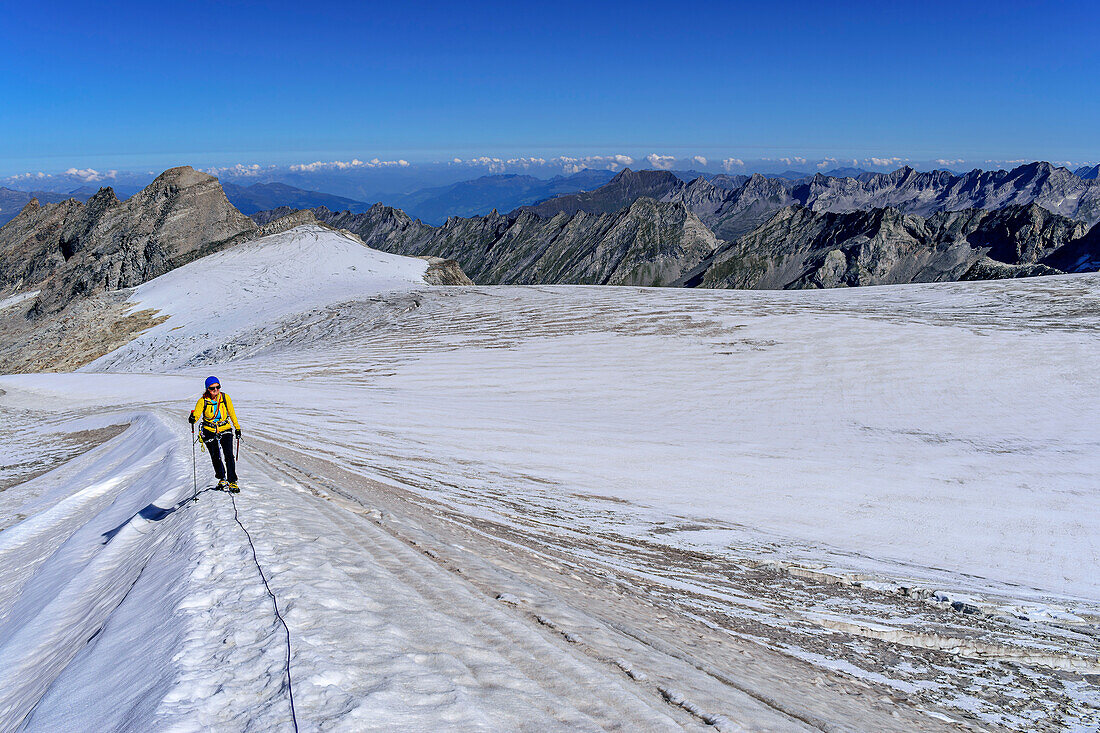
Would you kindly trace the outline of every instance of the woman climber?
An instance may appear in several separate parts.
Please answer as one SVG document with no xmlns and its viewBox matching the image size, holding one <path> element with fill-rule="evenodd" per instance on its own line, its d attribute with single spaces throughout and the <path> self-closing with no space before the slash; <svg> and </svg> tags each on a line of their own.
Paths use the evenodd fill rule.
<svg viewBox="0 0 1100 733">
<path fill-rule="evenodd" d="M 225 489 L 233 493 L 239 492 L 233 449 L 234 433 L 238 441 L 242 434 L 231 400 L 227 394 L 221 392 L 219 379 L 212 376 L 206 379 L 205 384 L 206 389 L 189 416 L 189 422 L 193 425 L 200 420 L 201 438 L 209 453 L 212 461 L 215 475 L 218 480 L 217 489 Z"/>
</svg>

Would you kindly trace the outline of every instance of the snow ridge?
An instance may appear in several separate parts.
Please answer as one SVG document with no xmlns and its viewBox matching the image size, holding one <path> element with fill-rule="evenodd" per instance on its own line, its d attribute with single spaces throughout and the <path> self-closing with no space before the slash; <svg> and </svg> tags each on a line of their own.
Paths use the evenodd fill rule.
<svg viewBox="0 0 1100 733">
<path fill-rule="evenodd" d="M 339 302 L 394 291 L 426 287 L 424 277 L 429 265 L 425 260 L 384 253 L 365 246 L 356 238 L 319 225 L 303 225 L 284 232 L 253 240 L 196 260 L 137 287 L 128 301 L 138 310 L 151 308 L 171 317 L 125 346 L 84 367 L 83 371 L 131 369 L 154 371 L 182 366 L 214 345 L 224 343 L 235 333 Z"/>
</svg>

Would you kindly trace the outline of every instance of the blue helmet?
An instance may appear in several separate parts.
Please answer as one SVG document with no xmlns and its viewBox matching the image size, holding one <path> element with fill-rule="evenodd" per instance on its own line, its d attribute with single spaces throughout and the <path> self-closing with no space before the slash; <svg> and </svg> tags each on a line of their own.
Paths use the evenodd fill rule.
<svg viewBox="0 0 1100 733">
<path fill-rule="evenodd" d="M 211 386 L 216 384 L 220 386 L 220 380 L 214 376 L 209 376 L 205 381 L 205 386 L 208 390 Z"/>
</svg>

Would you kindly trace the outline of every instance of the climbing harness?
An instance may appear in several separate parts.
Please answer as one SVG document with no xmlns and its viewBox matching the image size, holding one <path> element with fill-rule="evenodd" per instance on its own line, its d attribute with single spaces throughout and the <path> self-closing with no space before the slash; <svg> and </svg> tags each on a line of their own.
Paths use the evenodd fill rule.
<svg viewBox="0 0 1100 733">
<path fill-rule="evenodd" d="M 203 440 L 216 438 L 227 428 L 231 425 L 231 421 L 228 407 L 224 393 L 219 392 L 218 397 L 212 400 L 208 397 L 204 397 L 203 419 L 201 423 L 201 432 L 203 436 Z M 206 404 L 211 402 L 214 406 L 214 413 L 210 420 L 206 418 Z"/>
</svg>

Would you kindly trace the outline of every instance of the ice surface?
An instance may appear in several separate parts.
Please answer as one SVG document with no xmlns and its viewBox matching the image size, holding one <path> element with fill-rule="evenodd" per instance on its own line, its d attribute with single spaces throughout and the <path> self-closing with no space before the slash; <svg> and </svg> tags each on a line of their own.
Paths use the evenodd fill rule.
<svg viewBox="0 0 1100 733">
<path fill-rule="evenodd" d="M 130 423 L 119 437 L 0 493 L 0 515 L 15 524 L 0 533 L 0 728 L 24 719 L 29 730 L 278 728 L 288 716 L 281 633 L 226 494 L 206 494 L 189 504 L 193 469 L 184 414 L 214 370 L 233 398 L 245 432 L 240 509 L 291 629 L 298 710 L 311 726 L 344 729 L 679 729 L 697 726 L 786 730 L 819 716 L 856 729 L 915 729 L 969 714 L 1021 729 L 1056 694 L 1046 667 L 1072 671 L 1095 663 L 1095 643 L 1071 630 L 1094 622 L 1100 603 L 1097 417 L 1089 395 L 1099 393 L 1100 275 L 804 293 L 764 293 L 569 287 L 428 288 L 421 283 L 425 262 L 379 254 L 338 233 L 310 226 L 241 246 L 184 266 L 135 290 L 131 302 L 171 318 L 78 374 L 0 376 L 0 408 L 60 431 Z M 920 702 L 875 713 L 837 677 L 824 684 L 771 654 L 774 650 L 911 695 Z M 1066 726 L 1081 725 L 1098 696 L 1086 677 L 1067 679 L 1061 707 Z M 22 427 L 13 465 L 35 460 L 53 433 Z M 392 506 L 361 503 L 372 477 L 405 490 Z M 1012 617 L 998 626 L 950 610 L 962 600 Z M 894 588 L 937 590 L 923 606 L 891 607 Z M 645 617 L 632 588 L 667 612 Z M 717 633 L 713 657 L 688 634 Z M 851 594 L 829 590 L 831 579 L 864 584 Z M 945 668 L 977 687 L 962 695 Z M 739 645 L 749 637 L 768 640 L 770 650 Z M 210 476 L 206 455 L 198 454 L 199 481 Z M 894 667 L 870 667 L 878 648 Z M 489 534 L 513 550 L 486 549 Z"/>
<path fill-rule="evenodd" d="M 37 296 L 40 291 L 37 290 L 16 294 L 0 300 L 0 309 L 4 309 L 26 301 Z"/>
</svg>

